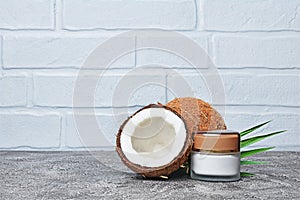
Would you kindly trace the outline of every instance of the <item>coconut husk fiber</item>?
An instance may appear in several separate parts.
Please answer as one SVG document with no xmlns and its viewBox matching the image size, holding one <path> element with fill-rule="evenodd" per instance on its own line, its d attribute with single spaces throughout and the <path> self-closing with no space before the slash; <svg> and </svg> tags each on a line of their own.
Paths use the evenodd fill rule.
<svg viewBox="0 0 300 200">
<path fill-rule="evenodd" d="M 176 111 L 185 121 L 188 128 L 188 131 L 191 133 L 199 131 L 216 130 L 221 130 L 226 129 L 226 125 L 222 117 L 210 104 L 205 102 L 200 99 L 195 98 L 191 97 L 185 97 L 183 98 L 176 98 L 173 100 L 167 103 L 166 106 Z"/>
</svg>

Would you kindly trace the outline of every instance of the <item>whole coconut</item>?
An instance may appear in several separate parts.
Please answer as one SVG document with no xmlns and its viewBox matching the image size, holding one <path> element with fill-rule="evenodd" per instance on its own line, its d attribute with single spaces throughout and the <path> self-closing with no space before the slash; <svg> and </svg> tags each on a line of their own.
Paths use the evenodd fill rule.
<svg viewBox="0 0 300 200">
<path fill-rule="evenodd" d="M 167 103 L 166 106 L 174 110 L 185 120 L 188 130 L 190 133 L 198 131 L 217 130 L 225 130 L 226 126 L 224 121 L 221 115 L 209 104 L 199 99 L 191 97 L 186 97 L 182 98 L 176 98 L 173 100 Z"/>
</svg>

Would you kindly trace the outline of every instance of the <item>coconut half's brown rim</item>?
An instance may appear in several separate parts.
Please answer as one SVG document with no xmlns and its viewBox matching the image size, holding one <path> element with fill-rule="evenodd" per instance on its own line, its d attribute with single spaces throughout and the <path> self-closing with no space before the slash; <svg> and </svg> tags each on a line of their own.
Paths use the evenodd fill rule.
<svg viewBox="0 0 300 200">
<path fill-rule="evenodd" d="M 122 124 L 119 129 L 118 132 L 116 140 L 116 150 L 121 159 L 125 165 L 135 172 L 143 176 L 148 177 L 154 177 L 167 176 L 178 169 L 186 162 L 190 153 L 192 149 L 193 143 L 193 138 L 192 133 L 190 133 L 188 129 L 185 121 L 176 111 L 169 107 L 165 106 L 161 104 L 150 104 L 140 109 L 132 115 L 127 118 Z M 138 164 L 133 163 L 127 159 L 121 148 L 121 144 L 120 140 L 123 129 L 127 122 L 134 116 L 138 113 L 145 109 L 149 109 L 150 108 L 161 108 L 169 110 L 178 116 L 183 122 L 185 126 L 186 132 L 186 137 L 185 139 L 186 141 L 182 149 L 178 155 L 169 163 L 165 165 L 157 167 L 148 167 L 142 166 Z"/>
</svg>

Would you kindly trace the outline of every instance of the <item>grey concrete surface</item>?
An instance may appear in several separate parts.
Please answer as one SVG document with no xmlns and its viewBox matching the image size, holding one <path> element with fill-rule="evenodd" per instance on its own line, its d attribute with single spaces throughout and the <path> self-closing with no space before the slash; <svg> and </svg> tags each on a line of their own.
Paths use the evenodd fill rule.
<svg viewBox="0 0 300 200">
<path fill-rule="evenodd" d="M 255 160 L 267 161 L 271 164 L 256 166 L 244 166 L 241 170 L 256 173 L 254 177 L 243 178 L 237 182 L 218 183 L 198 181 L 190 179 L 187 175 L 180 173 L 176 173 L 167 180 L 144 179 L 127 169 L 121 162 L 115 152 L 95 152 L 92 154 L 88 152 L 8 152 L 0 151 L 0 199 L 102 199 L 300 199 L 300 152 L 269 152 L 260 154 L 251 158 Z"/>
</svg>

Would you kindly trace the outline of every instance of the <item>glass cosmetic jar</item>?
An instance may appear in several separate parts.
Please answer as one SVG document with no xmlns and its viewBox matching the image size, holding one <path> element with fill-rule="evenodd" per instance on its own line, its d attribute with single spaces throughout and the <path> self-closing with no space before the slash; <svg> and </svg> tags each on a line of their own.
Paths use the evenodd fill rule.
<svg viewBox="0 0 300 200">
<path fill-rule="evenodd" d="M 190 161 L 191 166 L 190 175 L 192 179 L 195 179 L 207 181 L 235 181 L 240 179 L 240 137 L 239 133 L 235 131 L 223 130 L 217 130 L 213 131 L 207 131 L 199 132 L 195 133 L 194 138 L 193 151 L 192 149 Z"/>
</svg>

